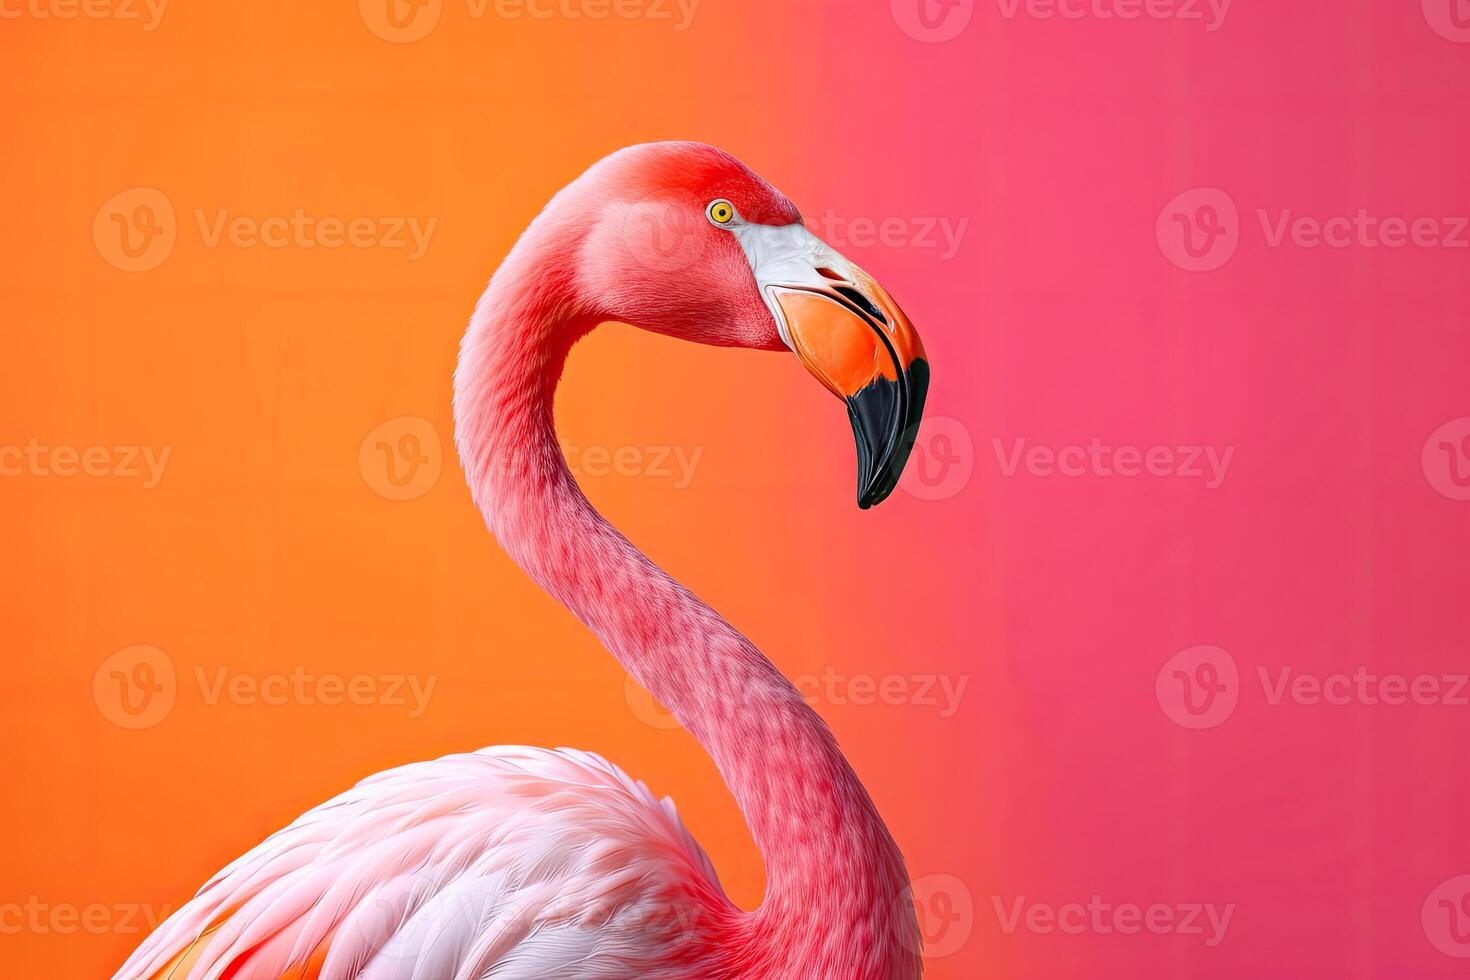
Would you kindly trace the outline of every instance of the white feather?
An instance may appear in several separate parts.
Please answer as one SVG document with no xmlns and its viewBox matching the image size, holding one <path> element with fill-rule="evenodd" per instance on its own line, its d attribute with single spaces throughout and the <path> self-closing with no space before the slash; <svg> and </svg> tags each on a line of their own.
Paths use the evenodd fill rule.
<svg viewBox="0 0 1470 980">
<path fill-rule="evenodd" d="M 573 750 L 497 747 L 382 772 L 307 813 L 225 868 L 135 952 L 114 980 L 148 980 L 203 937 L 205 948 L 186 979 L 278 977 L 326 948 L 321 980 L 516 980 L 572 975 L 588 978 L 663 977 L 681 944 L 694 951 L 709 944 L 704 908 L 732 912 L 705 854 L 682 826 L 669 800 L 658 801 L 640 784 L 597 755 Z"/>
</svg>

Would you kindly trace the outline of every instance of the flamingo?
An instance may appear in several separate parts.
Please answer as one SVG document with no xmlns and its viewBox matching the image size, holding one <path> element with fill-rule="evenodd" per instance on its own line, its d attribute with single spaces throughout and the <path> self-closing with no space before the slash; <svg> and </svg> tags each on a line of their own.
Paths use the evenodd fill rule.
<svg viewBox="0 0 1470 980">
<path fill-rule="evenodd" d="M 768 887 L 757 910 L 742 910 L 725 897 L 709 858 L 681 823 L 673 806 L 596 754 L 567 749 L 496 746 L 384 771 L 310 811 L 223 869 L 138 947 L 116 975 L 119 980 L 210 980 L 266 978 L 398 980 L 518 980 L 522 978 L 831 978 L 835 980 L 906 980 L 921 975 L 919 932 L 902 854 L 825 724 L 772 663 L 722 617 L 652 563 L 591 506 L 570 474 L 553 428 L 553 396 L 573 343 L 604 321 L 617 321 L 706 344 L 791 352 L 848 407 L 858 452 L 858 504 L 869 508 L 891 493 L 913 442 L 927 387 L 928 363 L 910 321 L 876 281 L 809 231 L 791 202 L 732 156 L 702 143 L 672 142 L 631 146 L 605 157 L 554 196 L 513 247 L 482 295 L 463 340 L 454 379 L 455 442 L 474 498 L 495 538 L 524 571 L 575 614 L 704 747 L 738 802 L 764 861 Z"/>
</svg>

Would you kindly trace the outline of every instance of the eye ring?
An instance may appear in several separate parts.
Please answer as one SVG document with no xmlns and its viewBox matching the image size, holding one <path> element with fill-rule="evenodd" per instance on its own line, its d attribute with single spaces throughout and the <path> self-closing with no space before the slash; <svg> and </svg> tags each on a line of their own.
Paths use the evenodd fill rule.
<svg viewBox="0 0 1470 980">
<path fill-rule="evenodd" d="M 733 205 L 726 199 L 716 199 L 707 206 L 706 214 L 711 223 L 720 226 L 726 226 L 735 219 L 737 215 Z"/>
</svg>

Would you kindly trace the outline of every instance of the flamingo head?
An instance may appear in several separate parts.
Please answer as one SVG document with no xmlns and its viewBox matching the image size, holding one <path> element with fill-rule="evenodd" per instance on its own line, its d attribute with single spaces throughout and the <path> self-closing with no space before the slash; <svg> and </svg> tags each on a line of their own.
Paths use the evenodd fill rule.
<svg viewBox="0 0 1470 980">
<path fill-rule="evenodd" d="M 708 344 L 793 352 L 813 376 L 846 404 L 858 453 L 858 505 L 866 509 L 884 500 L 895 487 L 916 437 L 930 374 L 923 346 L 907 316 L 878 282 L 807 229 L 792 202 L 730 155 L 702 143 L 670 142 L 629 147 L 602 160 L 565 191 L 576 200 L 562 212 L 579 215 L 578 293 L 594 306 L 593 315 Z"/>
</svg>

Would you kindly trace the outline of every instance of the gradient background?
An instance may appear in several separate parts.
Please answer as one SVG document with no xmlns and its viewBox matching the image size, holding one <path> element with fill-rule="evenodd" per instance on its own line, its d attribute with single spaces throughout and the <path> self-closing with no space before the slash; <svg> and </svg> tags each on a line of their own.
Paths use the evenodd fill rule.
<svg viewBox="0 0 1470 980">
<path fill-rule="evenodd" d="M 112 16 L 55 17 L 69 0 L 0 0 L 0 337 L 0 446 L 170 448 L 163 480 L 61 475 L 30 464 L 0 478 L 0 601 L 7 675 L 0 691 L 6 801 L 0 811 L 0 976 L 106 977 L 142 937 L 135 912 L 174 907 L 238 852 L 362 776 L 393 765 L 503 741 L 595 748 L 676 801 L 738 903 L 758 903 L 763 875 L 738 813 L 693 740 L 665 727 L 587 632 L 519 574 L 483 531 L 449 447 L 449 378 L 462 325 L 493 267 L 548 197 L 604 152 L 644 139 L 698 138 L 731 150 L 791 196 L 816 228 L 898 295 L 922 333 L 934 367 L 930 420 L 905 489 L 873 513 L 853 507 L 851 440 L 840 408 L 788 357 L 693 347 L 612 325 L 575 351 L 558 405 L 566 442 L 642 454 L 622 474 L 583 474 L 589 495 L 634 541 L 743 628 L 790 676 L 840 674 L 816 698 L 903 847 L 917 883 L 934 977 L 1463 977 L 1470 951 L 1467 706 L 1271 703 L 1257 673 L 1450 675 L 1467 670 L 1470 503 L 1454 478 L 1470 471 L 1470 249 L 1272 246 L 1257 215 L 1470 216 L 1470 12 L 1463 0 L 1286 4 L 1236 0 L 1222 22 L 1202 3 L 1182 17 L 1107 18 L 1108 0 L 1067 18 L 1000 0 L 919 3 L 701 0 L 687 24 L 668 0 L 625 0 L 636 17 L 588 18 L 599 0 L 568 0 L 552 18 L 474 16 L 464 0 L 396 7 L 406 32 L 389 28 L 387 3 L 171 2 L 154 29 Z M 428 249 L 210 246 L 195 217 L 292 215 L 437 219 Z M 408 674 L 437 686 L 421 717 L 390 704 L 208 702 L 195 676 Z M 1064 476 L 1002 465 L 1018 440 L 1057 449 L 1098 439 L 1112 446 L 1234 448 L 1220 486 L 1186 476 Z M 1109 904 L 1234 906 L 1222 942 L 1200 935 L 1005 928 L 1017 900 L 1056 908 L 1096 896 Z M 133 188 L 157 188 L 175 209 L 176 245 L 156 269 L 123 271 L 111 220 L 134 215 Z M 1203 644 L 1226 650 L 1223 722 L 1198 730 L 1169 698 L 1175 655 Z M 139 644 L 160 649 L 177 688 L 156 695 L 146 727 L 128 728 L 104 661 Z M 398 417 L 418 417 L 427 493 L 391 501 L 368 433 Z M 1202 272 L 1179 268 L 1178 214 L 1206 228 L 1200 188 L 1219 188 L 1235 205 Z M 678 487 L 643 446 L 702 453 L 691 482 Z M 935 678 L 966 688 L 955 712 L 919 694 Z M 965 230 L 952 255 L 922 233 L 938 221 Z M 883 242 L 823 217 L 890 223 Z M 911 692 L 865 704 L 863 683 Z"/>
</svg>

